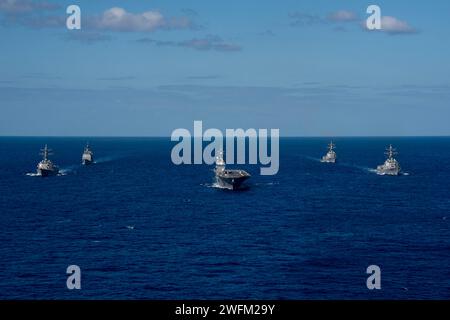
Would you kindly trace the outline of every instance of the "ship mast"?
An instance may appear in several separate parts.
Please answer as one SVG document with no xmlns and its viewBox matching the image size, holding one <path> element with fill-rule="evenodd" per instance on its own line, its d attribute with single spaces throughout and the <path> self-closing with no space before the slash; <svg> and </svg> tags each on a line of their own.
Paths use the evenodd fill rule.
<svg viewBox="0 0 450 320">
<path fill-rule="evenodd" d="M 44 160 L 48 160 L 48 156 L 51 154 L 51 150 L 47 148 L 49 147 L 47 145 L 46 143 L 44 149 L 41 149 L 41 153 L 40 153 L 43 157 Z"/>
<path fill-rule="evenodd" d="M 388 159 L 393 159 L 393 156 L 397 154 L 396 150 L 391 146 L 393 145 L 390 145 L 389 148 L 387 148 L 385 153 L 388 157 Z"/>
<path fill-rule="evenodd" d="M 332 141 L 331 141 L 328 146 L 330 152 L 334 150 L 335 146 L 335 143 L 334 145 Z"/>
<path fill-rule="evenodd" d="M 216 166 L 225 166 L 225 162 L 223 158 L 223 151 L 221 150 L 219 151 L 217 151 L 216 158 Z"/>
<path fill-rule="evenodd" d="M 220 150 L 216 152 L 216 165 L 215 169 L 216 175 L 219 173 L 223 172 L 225 169 L 225 162 L 223 158 L 223 152 L 224 151 Z"/>
</svg>

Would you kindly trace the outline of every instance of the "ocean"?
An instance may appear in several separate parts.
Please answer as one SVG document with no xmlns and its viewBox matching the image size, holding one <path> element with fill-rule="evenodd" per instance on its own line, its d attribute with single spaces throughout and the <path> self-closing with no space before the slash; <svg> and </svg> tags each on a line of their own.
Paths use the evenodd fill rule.
<svg viewBox="0 0 450 320">
<path fill-rule="evenodd" d="M 259 165 L 241 165 L 252 175 L 245 190 L 234 192 L 214 187 L 212 165 L 173 165 L 169 155 L 174 144 L 169 138 L 88 138 L 96 158 L 96 165 L 81 167 L 81 155 L 87 138 L 1 137 L 0 142 L 0 299 L 450 299 L 450 137 L 406 138 L 336 138 L 338 161 L 336 165 L 320 163 L 319 158 L 326 153 L 328 138 L 282 138 L 280 142 L 280 171 L 274 176 L 259 176 Z M 63 169 L 61 176 L 45 178 L 35 176 L 36 164 L 40 161 L 39 150 L 46 142 L 55 154 L 50 158 Z M 404 174 L 396 177 L 377 175 L 374 169 L 385 160 L 384 150 L 391 142 L 396 148 Z M 81 269 L 81 290 L 67 290 L 66 267 L 77 264 Z M 381 268 L 381 290 L 368 290 L 366 268 L 375 264 Z"/>
</svg>

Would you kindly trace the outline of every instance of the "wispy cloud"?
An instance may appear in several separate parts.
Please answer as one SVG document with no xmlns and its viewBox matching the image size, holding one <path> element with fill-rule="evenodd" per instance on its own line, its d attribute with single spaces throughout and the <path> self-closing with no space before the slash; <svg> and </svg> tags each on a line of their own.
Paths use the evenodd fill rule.
<svg viewBox="0 0 450 320">
<path fill-rule="evenodd" d="M 272 30 L 268 29 L 266 30 L 265 30 L 261 32 L 258 33 L 259 36 L 267 36 L 271 37 L 275 36 L 275 34 Z"/>
<path fill-rule="evenodd" d="M 202 75 L 192 76 L 188 76 L 187 79 L 192 80 L 213 80 L 222 78 L 222 76 L 215 74 L 211 75 Z"/>
<path fill-rule="evenodd" d="M 50 27 L 59 27 L 65 24 L 64 10 L 62 15 L 55 15 L 53 12 L 61 7 L 57 4 L 44 1 L 18 0 L 0 0 L 0 24 L 5 27 L 19 25 L 35 29 Z"/>
<path fill-rule="evenodd" d="M 193 22 L 191 18 L 187 16 L 173 17 L 168 17 L 156 10 L 150 10 L 138 13 L 129 12 L 122 8 L 118 7 L 113 7 L 97 15 L 86 16 L 83 21 L 83 26 L 92 31 L 119 32 L 151 32 L 159 30 L 188 29 L 201 29 L 201 26 Z M 59 8 L 59 6 L 52 3 L 31 1 L 32 0 L 0 0 L 0 13 L 3 13 L 3 18 L 0 22 L 5 26 L 19 25 L 31 28 L 60 28 L 65 26 L 67 16 L 63 10 L 59 15 L 49 12 Z M 83 37 L 78 35 L 73 38 Z"/>
<path fill-rule="evenodd" d="M 359 18 L 357 14 L 352 11 L 346 10 L 339 10 L 329 14 L 327 17 L 328 20 L 334 22 L 353 22 L 359 20 Z"/>
<path fill-rule="evenodd" d="M 16 81 L 8 80 L 0 80 L 0 84 L 5 84 L 7 85 L 16 83 Z"/>
<path fill-rule="evenodd" d="M 340 32 L 347 32 L 348 30 L 347 28 L 341 25 L 337 25 L 339 26 L 335 26 L 333 29 L 333 31 Z"/>
<path fill-rule="evenodd" d="M 85 44 L 89 45 L 100 42 L 108 41 L 112 39 L 112 37 L 111 36 L 96 32 L 78 31 L 71 31 L 73 32 L 68 32 L 64 34 L 64 39 L 70 41 L 76 41 Z"/>
<path fill-rule="evenodd" d="M 290 25 L 293 26 L 298 27 L 309 26 L 326 23 L 326 20 L 320 16 L 319 15 L 301 12 L 294 12 L 289 14 L 290 21 Z"/>
<path fill-rule="evenodd" d="M 147 44 L 153 44 L 157 46 L 163 46 L 182 47 L 189 48 L 201 51 L 213 51 L 232 52 L 241 51 L 242 47 L 236 44 L 224 41 L 220 36 L 210 35 L 203 38 L 194 38 L 189 40 L 179 41 L 166 41 L 156 40 L 149 38 L 142 38 L 137 40 L 138 43 Z"/>
<path fill-rule="evenodd" d="M 0 0 L 0 12 L 11 14 L 16 14 L 30 12 L 36 10 L 55 10 L 61 8 L 57 4 L 44 1 L 20 0 Z"/>
<path fill-rule="evenodd" d="M 182 12 L 186 15 L 189 16 L 193 16 L 191 17 L 197 16 L 199 15 L 197 11 L 193 9 L 189 8 L 184 8 L 180 11 Z"/>
<path fill-rule="evenodd" d="M 302 12 L 289 13 L 290 26 L 297 27 L 304 27 L 322 25 L 329 25 L 333 27 L 332 30 L 342 32 L 348 31 L 348 27 L 361 25 L 364 30 L 368 30 L 366 26 L 366 21 L 358 16 L 355 12 L 348 10 L 342 9 L 330 13 L 325 16 Z M 381 25 L 382 29 L 380 31 L 390 35 L 413 34 L 419 33 L 417 29 L 413 27 L 407 22 L 392 16 L 381 16 Z"/>
<path fill-rule="evenodd" d="M 39 72 L 30 72 L 32 73 L 27 73 L 22 75 L 21 78 L 26 79 L 43 79 L 58 80 L 62 78 L 59 76 L 52 75 L 47 73 Z"/>
<path fill-rule="evenodd" d="M 183 17 L 167 17 L 158 11 L 152 10 L 139 13 L 131 13 L 120 7 L 114 7 L 104 11 L 100 16 L 90 17 L 88 23 L 94 28 L 109 31 L 132 32 L 151 32 L 162 29 L 194 29 L 196 26 L 191 19 L 185 16 Z"/>
<path fill-rule="evenodd" d="M 137 78 L 134 76 L 118 76 L 116 77 L 105 77 L 99 78 L 96 80 L 107 81 L 120 81 L 133 80 Z"/>
</svg>

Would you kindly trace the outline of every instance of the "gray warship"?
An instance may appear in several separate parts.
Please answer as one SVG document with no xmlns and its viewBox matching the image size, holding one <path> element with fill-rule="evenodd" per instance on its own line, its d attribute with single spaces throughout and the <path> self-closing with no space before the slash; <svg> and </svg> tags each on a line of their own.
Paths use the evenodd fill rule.
<svg viewBox="0 0 450 320">
<path fill-rule="evenodd" d="M 53 164 L 51 160 L 48 159 L 48 156 L 51 155 L 51 150 L 45 145 L 44 149 L 41 149 L 41 153 L 39 153 L 43 156 L 43 160 L 38 163 L 37 168 L 37 174 L 43 177 L 52 176 L 57 175 L 59 172 L 59 168 L 55 165 Z"/>
<path fill-rule="evenodd" d="M 230 170 L 225 168 L 226 164 L 223 158 L 223 152 L 219 151 L 216 156 L 216 160 L 215 175 L 217 184 L 221 187 L 226 189 L 235 190 L 240 189 L 244 181 L 252 176 L 244 170 Z"/>
<path fill-rule="evenodd" d="M 399 175 L 399 174 L 401 170 L 400 166 L 398 162 L 394 157 L 397 153 L 395 149 L 394 149 L 391 144 L 386 150 L 385 154 L 387 155 L 387 158 L 384 164 L 377 166 L 377 173 L 381 175 Z"/>
<path fill-rule="evenodd" d="M 329 145 L 328 146 L 328 150 L 327 154 L 322 157 L 321 162 L 330 163 L 335 163 L 337 158 L 337 156 L 334 150 L 335 148 L 335 144 L 331 141 Z"/>
<path fill-rule="evenodd" d="M 93 153 L 89 146 L 89 144 L 87 144 L 82 155 L 82 164 L 85 165 L 89 165 L 93 163 L 94 162 Z"/>
</svg>

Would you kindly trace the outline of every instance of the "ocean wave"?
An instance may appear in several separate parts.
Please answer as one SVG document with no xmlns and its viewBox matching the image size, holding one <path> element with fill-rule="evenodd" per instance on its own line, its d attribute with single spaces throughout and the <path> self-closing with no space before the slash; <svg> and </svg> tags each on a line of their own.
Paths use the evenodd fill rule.
<svg viewBox="0 0 450 320">
<path fill-rule="evenodd" d="M 61 169 L 58 174 L 58 176 L 65 176 L 72 172 L 74 172 L 74 170 L 72 169 Z"/>
<path fill-rule="evenodd" d="M 221 185 L 217 182 L 212 182 L 214 183 L 208 183 L 200 184 L 203 186 L 209 188 L 222 189 L 227 190 L 231 190 L 231 188 Z"/>
<path fill-rule="evenodd" d="M 65 176 L 71 171 L 63 169 L 61 170 L 60 170 L 58 174 L 55 176 Z M 31 177 L 41 177 L 43 176 L 39 173 L 35 172 L 33 173 L 27 173 L 24 175 Z"/>
<path fill-rule="evenodd" d="M 256 183 L 252 185 L 259 186 L 266 186 L 279 185 L 279 182 L 266 182 L 262 183 Z"/>
<path fill-rule="evenodd" d="M 36 173 L 26 173 L 26 176 L 35 177 L 40 177 L 41 175 L 41 174 L 34 172 Z"/>
</svg>

